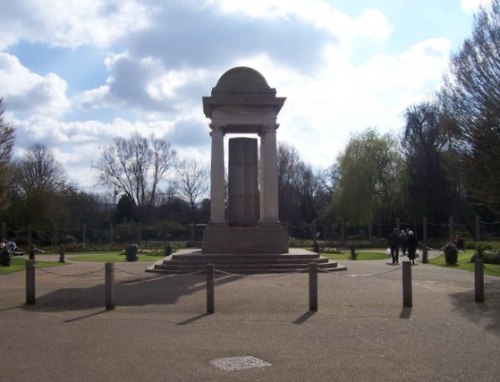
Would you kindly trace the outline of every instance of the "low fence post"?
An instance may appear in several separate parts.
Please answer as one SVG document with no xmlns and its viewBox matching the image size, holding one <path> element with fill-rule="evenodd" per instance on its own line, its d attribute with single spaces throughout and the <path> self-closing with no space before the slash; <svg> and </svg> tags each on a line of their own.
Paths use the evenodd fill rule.
<svg viewBox="0 0 500 382">
<path fill-rule="evenodd" d="M 426 264 L 427 262 L 428 264 L 428 249 L 426 243 L 423 244 L 422 255 L 422 263 Z"/>
<path fill-rule="evenodd" d="M 318 311 L 318 286 L 317 267 L 317 263 L 313 262 L 309 264 L 309 311 Z"/>
<path fill-rule="evenodd" d="M 105 306 L 106 310 L 111 310 L 115 309 L 114 292 L 114 263 L 105 263 Z"/>
<path fill-rule="evenodd" d="M 36 301 L 35 275 L 35 271 L 34 262 L 31 260 L 27 260 L 26 263 L 26 305 L 35 305 Z"/>
<path fill-rule="evenodd" d="M 412 281 L 411 266 L 411 262 L 405 260 L 402 265 L 403 265 L 402 271 L 403 283 L 403 307 L 408 308 L 412 308 Z"/>
<path fill-rule="evenodd" d="M 63 244 L 60 245 L 59 256 L 59 262 L 61 263 L 65 263 L 65 249 Z"/>
<path fill-rule="evenodd" d="M 207 264 L 206 270 L 207 276 L 207 314 L 212 314 L 215 312 L 215 308 L 214 283 L 214 265 L 212 264 Z"/>
<path fill-rule="evenodd" d="M 484 264 L 483 259 L 477 258 L 475 260 L 475 301 L 478 302 L 484 302 Z"/>
<path fill-rule="evenodd" d="M 29 260 L 33 262 L 34 265 L 35 261 L 35 249 L 33 245 L 30 245 L 30 248 L 28 253 L 29 259 Z"/>
</svg>

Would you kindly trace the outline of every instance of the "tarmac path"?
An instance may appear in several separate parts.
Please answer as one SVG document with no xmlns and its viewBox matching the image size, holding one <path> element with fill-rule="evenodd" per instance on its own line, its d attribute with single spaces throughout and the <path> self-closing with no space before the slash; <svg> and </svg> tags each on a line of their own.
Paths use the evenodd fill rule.
<svg viewBox="0 0 500 382">
<path fill-rule="evenodd" d="M 25 276 L 23 272 L 0 276 L 0 381 L 338 381 L 499 381 L 498 361 L 500 354 L 500 278 L 485 276 L 485 303 L 474 302 L 474 273 L 424 264 L 412 266 L 413 308 L 402 308 L 402 265 L 391 266 L 388 260 L 372 261 L 345 261 L 347 272 L 319 273 L 319 311 L 308 311 L 308 273 L 257 275 L 217 274 L 215 285 L 215 314 L 206 315 L 206 287 L 204 275 L 159 275 L 144 272 L 149 263 L 115 263 L 115 288 L 116 310 L 104 310 L 104 264 L 79 262 L 36 271 L 36 305 L 25 306 Z M 220 364 L 233 366 L 236 370 L 221 369 Z"/>
</svg>

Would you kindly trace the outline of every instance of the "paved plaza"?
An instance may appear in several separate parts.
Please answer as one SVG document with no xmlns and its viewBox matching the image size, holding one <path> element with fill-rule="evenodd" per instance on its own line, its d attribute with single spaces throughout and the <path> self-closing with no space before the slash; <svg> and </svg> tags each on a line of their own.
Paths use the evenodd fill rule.
<svg viewBox="0 0 500 382">
<path fill-rule="evenodd" d="M 24 272 L 0 276 L 1 381 L 341 381 L 497 381 L 500 377 L 500 278 L 485 276 L 486 303 L 474 303 L 474 273 L 418 263 L 412 267 L 413 289 L 413 308 L 402 308 L 402 267 L 389 265 L 389 260 L 374 261 L 344 261 L 348 271 L 319 274 L 319 311 L 309 312 L 308 273 L 253 275 L 217 274 L 215 285 L 215 314 L 206 315 L 206 288 L 204 275 L 161 275 L 145 273 L 148 263 L 116 263 L 115 268 L 115 288 L 116 310 L 104 310 L 104 265 L 99 263 L 75 263 L 36 271 L 36 306 L 25 306 L 25 276 Z"/>
</svg>

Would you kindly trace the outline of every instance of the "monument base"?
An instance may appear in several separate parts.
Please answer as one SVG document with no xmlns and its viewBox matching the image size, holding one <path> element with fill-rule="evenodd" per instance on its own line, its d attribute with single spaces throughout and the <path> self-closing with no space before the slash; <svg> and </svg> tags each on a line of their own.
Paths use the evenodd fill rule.
<svg viewBox="0 0 500 382">
<path fill-rule="evenodd" d="M 203 253 L 234 254 L 259 254 L 263 253 L 276 254 L 288 252 L 288 233 L 280 223 L 276 223 L 260 224 L 256 226 L 248 227 L 233 227 L 223 223 L 209 223 L 204 232 L 204 236 L 202 250 Z"/>
</svg>

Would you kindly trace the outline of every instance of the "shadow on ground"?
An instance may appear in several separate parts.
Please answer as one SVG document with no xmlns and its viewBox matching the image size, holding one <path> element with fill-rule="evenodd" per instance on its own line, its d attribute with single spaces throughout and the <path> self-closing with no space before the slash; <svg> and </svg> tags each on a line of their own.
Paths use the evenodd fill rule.
<svg viewBox="0 0 500 382">
<path fill-rule="evenodd" d="M 202 290 L 206 290 L 206 275 L 182 275 L 174 276 L 164 276 L 137 278 L 132 280 L 122 281 L 114 283 L 114 298 L 116 306 L 136 306 L 170 304 L 175 304 L 180 297 L 191 295 Z M 62 288 L 36 297 L 36 305 L 26 306 L 27 309 L 45 311 L 70 311 L 104 307 L 105 303 L 105 283 L 89 287 Z M 215 286 L 236 281 L 245 276 L 237 275 L 215 277 Z"/>
<path fill-rule="evenodd" d="M 452 301 L 455 306 L 455 310 L 472 321 L 481 325 L 484 325 L 487 330 L 500 337 L 500 280 L 490 280 L 485 282 L 485 302 L 475 302 L 475 297 L 474 290 L 455 293 L 451 294 Z"/>
</svg>

